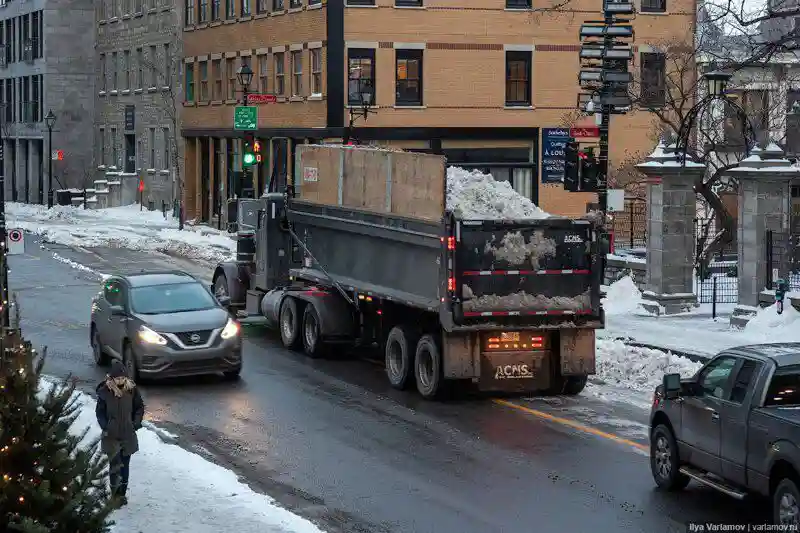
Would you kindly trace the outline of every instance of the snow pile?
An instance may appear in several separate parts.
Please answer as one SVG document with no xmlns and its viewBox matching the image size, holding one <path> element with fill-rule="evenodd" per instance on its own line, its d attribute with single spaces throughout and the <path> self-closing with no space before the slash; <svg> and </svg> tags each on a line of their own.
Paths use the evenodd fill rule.
<svg viewBox="0 0 800 533">
<path fill-rule="evenodd" d="M 800 314 L 787 299 L 784 303 L 784 309 L 782 314 L 778 314 L 776 304 L 760 310 L 745 326 L 744 331 L 748 341 L 752 343 L 785 342 L 800 342 Z"/>
<path fill-rule="evenodd" d="M 692 376 L 702 365 L 686 358 L 675 355 L 670 352 L 629 346 L 618 340 L 598 340 L 596 347 L 596 366 L 597 374 L 591 379 L 595 383 L 599 382 L 640 392 L 652 393 L 657 385 L 661 384 L 665 374 L 672 373 L 679 373 L 686 378 Z"/>
<path fill-rule="evenodd" d="M 53 253 L 53 258 L 58 261 L 69 266 L 74 269 L 94 275 L 104 280 L 111 276 L 110 275 L 101 273 L 94 270 L 86 266 L 64 257 L 57 253 Z"/>
<path fill-rule="evenodd" d="M 542 210 L 529 199 L 516 192 L 509 182 L 495 180 L 491 175 L 475 170 L 470 171 L 457 167 L 448 167 L 447 172 L 446 198 L 447 207 L 452 210 L 463 219 L 493 220 L 514 219 L 542 219 L 552 216 Z"/>
<path fill-rule="evenodd" d="M 278 506 L 272 498 L 256 493 L 239 481 L 236 474 L 179 447 L 162 441 L 156 432 L 146 428 L 138 432 L 140 451 L 131 458 L 131 485 L 129 489 L 129 504 L 113 513 L 111 517 L 116 523 L 112 528 L 112 533 L 139 533 L 156 529 L 173 533 L 217 533 L 221 531 L 234 531 L 241 533 L 323 533 L 320 529 L 308 521 Z M 88 427 L 89 431 L 83 443 L 98 439 L 100 431 L 95 419 L 95 401 L 84 393 L 75 392 L 81 405 L 80 413 L 70 432 L 78 436 Z M 40 396 L 48 391 L 45 387 L 60 386 L 55 382 L 43 377 L 40 386 Z"/>
<path fill-rule="evenodd" d="M 146 251 L 156 251 L 203 261 L 214 262 L 230 259 L 235 253 L 235 241 L 222 232 L 206 227 L 186 225 L 184 230 L 177 230 L 177 220 L 170 217 L 165 219 L 160 211 L 141 210 L 139 205 L 90 210 L 68 206 L 55 206 L 51 209 L 38 205 L 8 203 L 7 208 L 8 225 L 40 235 L 44 241 L 70 246 L 93 247 L 113 247 Z"/>
<path fill-rule="evenodd" d="M 632 313 L 638 309 L 642 301 L 642 296 L 641 292 L 635 284 L 630 274 L 613 283 L 609 286 L 606 292 L 606 296 L 603 300 L 603 307 L 607 315 L 620 315 Z"/>
</svg>

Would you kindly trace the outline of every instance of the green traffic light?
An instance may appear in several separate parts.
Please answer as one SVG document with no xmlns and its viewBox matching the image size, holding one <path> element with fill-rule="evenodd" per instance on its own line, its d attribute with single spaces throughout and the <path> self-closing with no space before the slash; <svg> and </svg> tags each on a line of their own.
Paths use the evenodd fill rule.
<svg viewBox="0 0 800 533">
<path fill-rule="evenodd" d="M 255 155 L 252 153 L 245 153 L 243 157 L 243 163 L 246 165 L 250 165 L 254 164 L 255 160 Z"/>
</svg>

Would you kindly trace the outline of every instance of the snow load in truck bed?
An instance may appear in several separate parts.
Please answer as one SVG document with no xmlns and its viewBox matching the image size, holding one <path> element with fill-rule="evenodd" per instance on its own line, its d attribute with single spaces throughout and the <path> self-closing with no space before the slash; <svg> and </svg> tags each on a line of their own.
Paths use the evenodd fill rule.
<svg viewBox="0 0 800 533">
<path fill-rule="evenodd" d="M 459 167 L 447 167 L 447 208 L 453 210 L 461 219 L 476 220 L 537 219 L 549 218 L 551 215 L 542 210 L 529 199 L 524 197 L 514 190 L 509 182 L 495 180 L 491 175 L 475 170 L 470 171 Z"/>
</svg>

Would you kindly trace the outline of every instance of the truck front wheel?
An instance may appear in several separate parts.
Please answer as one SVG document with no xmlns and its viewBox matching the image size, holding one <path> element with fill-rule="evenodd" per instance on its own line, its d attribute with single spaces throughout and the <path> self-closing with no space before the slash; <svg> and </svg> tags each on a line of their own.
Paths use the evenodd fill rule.
<svg viewBox="0 0 800 533">
<path fill-rule="evenodd" d="M 651 470 L 656 485 L 660 488 L 670 491 L 681 490 L 688 485 L 690 478 L 680 472 L 680 464 L 676 439 L 671 429 L 667 425 L 661 424 L 653 429 L 651 436 L 650 456 Z"/>
<path fill-rule="evenodd" d="M 800 523 L 800 493 L 796 484 L 791 478 L 784 478 L 777 486 L 772 496 L 773 504 L 773 516 L 775 524 L 783 526 L 797 527 Z"/>
<path fill-rule="evenodd" d="M 424 399 L 435 399 L 442 393 L 443 385 L 443 374 L 441 353 L 438 344 L 433 336 L 429 335 L 424 335 L 418 342 L 416 347 L 414 364 L 417 389 Z"/>
<path fill-rule="evenodd" d="M 286 297 L 281 305 L 279 316 L 279 328 L 282 342 L 287 349 L 296 350 L 299 346 L 301 342 L 300 331 L 300 318 L 297 300 L 292 297 Z"/>
<path fill-rule="evenodd" d="M 405 390 L 408 386 L 414 375 L 414 351 L 416 347 L 417 340 L 411 329 L 405 326 L 395 326 L 390 331 L 387 337 L 385 348 L 385 365 L 387 376 L 392 387 L 399 390 Z"/>
</svg>

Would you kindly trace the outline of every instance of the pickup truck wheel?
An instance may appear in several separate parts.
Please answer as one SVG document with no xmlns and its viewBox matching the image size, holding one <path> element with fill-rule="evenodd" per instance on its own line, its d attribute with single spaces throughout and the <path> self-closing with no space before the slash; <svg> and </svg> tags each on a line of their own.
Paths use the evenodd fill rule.
<svg viewBox="0 0 800 533">
<path fill-rule="evenodd" d="M 650 459 L 652 475 L 658 487 L 669 491 L 680 490 L 688 485 L 690 478 L 679 471 L 680 467 L 677 444 L 674 434 L 668 426 L 662 424 L 657 426 L 652 433 L 650 451 Z"/>
<path fill-rule="evenodd" d="M 783 526 L 792 526 L 797 527 L 800 523 L 800 493 L 796 484 L 792 479 L 784 478 L 777 486 L 772 496 L 773 500 L 773 516 L 775 524 Z"/>
<path fill-rule="evenodd" d="M 279 326 L 282 343 L 288 349 L 295 350 L 299 347 L 301 342 L 300 333 L 300 319 L 298 305 L 296 299 L 292 297 L 286 297 L 282 302 L 279 314 Z"/>
<path fill-rule="evenodd" d="M 424 399 L 435 399 L 442 393 L 443 385 L 443 376 L 441 354 L 437 343 L 433 336 L 429 335 L 424 335 L 418 342 L 416 348 L 414 362 L 417 389 Z"/>
<path fill-rule="evenodd" d="M 392 387 L 399 390 L 403 390 L 407 389 L 414 376 L 414 356 L 413 352 L 416 348 L 417 340 L 411 329 L 405 326 L 394 326 L 389 333 L 385 345 L 385 365 L 387 376 Z"/>
<path fill-rule="evenodd" d="M 323 354 L 324 348 L 324 344 L 321 337 L 321 332 L 319 316 L 316 310 L 312 304 L 307 304 L 303 313 L 302 330 L 302 341 L 304 350 L 307 356 L 311 358 L 320 358 Z"/>
</svg>

